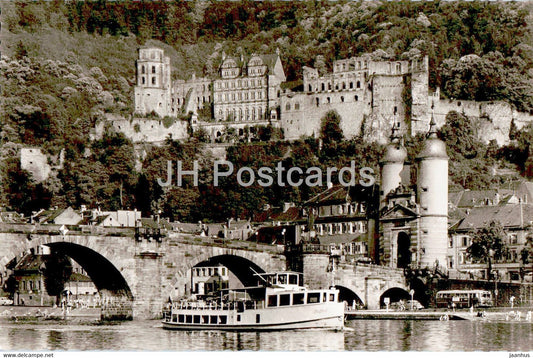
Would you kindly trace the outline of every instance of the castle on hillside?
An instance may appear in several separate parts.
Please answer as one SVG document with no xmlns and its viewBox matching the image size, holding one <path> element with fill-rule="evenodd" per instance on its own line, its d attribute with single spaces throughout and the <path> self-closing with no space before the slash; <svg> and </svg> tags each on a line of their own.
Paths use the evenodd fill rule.
<svg viewBox="0 0 533 358">
<path fill-rule="evenodd" d="M 447 114 L 451 111 L 462 113 L 471 118 L 477 127 L 480 139 L 486 142 L 494 139 L 501 145 L 508 143 L 510 125 L 513 119 L 518 129 L 533 121 L 531 114 L 518 112 L 504 101 L 479 102 L 441 99 L 439 90 L 433 93 L 429 92 L 429 62 L 427 56 L 400 61 L 374 61 L 367 55 L 334 61 L 332 72 L 320 74 L 317 69 L 309 67 L 303 68 L 303 89 L 298 91 L 282 90 L 281 85 L 286 79 L 279 52 L 272 54 L 231 57 L 223 54 L 222 64 L 213 78 L 197 77 L 193 74 L 189 80 L 171 81 L 170 61 L 161 48 L 140 48 L 136 65 L 137 79 L 135 89 L 135 113 L 141 115 L 154 112 L 160 117 L 171 117 L 176 118 L 192 113 L 191 123 L 176 122 L 170 129 L 153 120 L 139 119 L 112 124 L 119 130 L 132 137 L 134 141 L 160 141 L 169 134 L 175 139 L 184 139 L 189 135 L 188 124 L 194 130 L 201 128 L 207 132 L 213 141 L 222 139 L 224 133 L 230 127 L 235 129 L 238 136 L 244 137 L 248 132 L 247 128 L 269 125 L 283 129 L 284 139 L 293 140 L 303 137 L 319 135 L 322 117 L 330 110 L 336 110 L 341 118 L 341 127 L 346 138 L 352 138 L 361 135 L 368 140 L 385 142 L 392 128 L 400 125 L 404 134 L 411 135 L 426 132 L 432 113 L 438 127 L 443 126 Z"/>
<path fill-rule="evenodd" d="M 159 117 L 175 117 L 193 113 L 193 127 L 204 127 L 213 139 L 220 137 L 225 126 L 230 124 L 240 130 L 245 126 L 268 125 L 272 120 L 277 127 L 279 102 L 281 91 L 281 85 L 286 79 L 279 53 L 264 55 L 252 54 L 249 58 L 228 56 L 224 55 L 216 78 L 198 78 L 193 74 L 189 81 L 178 80 L 172 83 L 170 79 L 170 61 L 161 48 L 140 48 L 137 63 L 137 83 L 135 87 L 135 112 L 139 114 L 157 113 Z M 198 111 L 210 106 L 212 119 L 198 124 Z"/>
<path fill-rule="evenodd" d="M 427 117 L 428 85 L 428 56 L 410 61 L 372 61 L 369 56 L 364 56 L 334 61 L 333 72 L 320 76 L 316 69 L 304 66 L 303 75 L 303 92 L 286 92 L 281 98 L 281 126 L 284 130 L 286 139 L 297 139 L 303 136 L 319 135 L 321 119 L 329 110 L 336 110 L 342 118 L 341 124 L 345 137 L 351 138 L 362 133 L 369 139 L 384 140 L 393 126 L 399 123 L 412 134 L 424 131 L 430 121 Z M 405 107 L 407 102 L 411 103 L 410 108 Z"/>
</svg>

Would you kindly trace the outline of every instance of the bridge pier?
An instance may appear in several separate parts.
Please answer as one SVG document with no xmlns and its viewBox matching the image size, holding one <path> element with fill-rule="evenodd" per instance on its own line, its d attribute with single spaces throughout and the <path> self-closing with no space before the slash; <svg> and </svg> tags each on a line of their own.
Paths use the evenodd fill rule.
<svg viewBox="0 0 533 358">
<path fill-rule="evenodd" d="M 109 321 L 118 320 L 133 320 L 133 299 L 127 292 L 123 291 L 112 291 L 105 289 L 100 290 L 101 306 L 101 319 Z"/>
</svg>

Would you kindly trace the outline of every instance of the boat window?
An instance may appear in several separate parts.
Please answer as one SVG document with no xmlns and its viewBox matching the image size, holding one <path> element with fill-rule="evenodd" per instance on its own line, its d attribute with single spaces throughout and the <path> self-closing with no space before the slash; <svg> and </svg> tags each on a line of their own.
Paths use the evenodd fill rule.
<svg viewBox="0 0 533 358">
<path fill-rule="evenodd" d="M 207 315 L 203 315 L 202 318 L 202 323 L 204 324 L 208 324 L 209 322 L 209 316 Z"/>
<path fill-rule="evenodd" d="M 220 325 L 221 324 L 226 324 L 227 322 L 227 317 L 226 315 L 223 315 L 219 316 Z"/>
<path fill-rule="evenodd" d="M 192 315 L 186 315 L 186 323 L 192 323 Z"/>
<path fill-rule="evenodd" d="M 327 293 L 325 292 L 323 292 L 322 302 L 327 302 Z"/>
<path fill-rule="evenodd" d="M 218 316 L 214 315 L 215 316 L 210 316 L 210 323 L 213 324 L 217 324 L 218 319 L 217 321 Z"/>
<path fill-rule="evenodd" d="M 320 292 L 310 292 L 312 293 L 308 293 L 307 298 L 307 303 L 319 303 L 320 301 Z"/>
<path fill-rule="evenodd" d="M 304 293 L 297 293 L 293 294 L 293 305 L 299 305 L 304 304 Z"/>
<path fill-rule="evenodd" d="M 335 294 L 330 294 L 329 297 L 329 301 L 334 302 L 335 300 Z"/>
<path fill-rule="evenodd" d="M 298 282 L 298 276 L 295 274 L 290 274 L 289 277 L 289 284 L 294 284 L 295 286 Z"/>
<path fill-rule="evenodd" d="M 177 316 L 175 313 L 172 318 L 173 323 L 174 322 L 177 322 Z"/>
<path fill-rule="evenodd" d="M 195 315 L 194 318 L 194 323 L 200 323 L 200 317 L 199 315 Z"/>
<path fill-rule="evenodd" d="M 279 305 L 282 306 L 286 306 L 290 305 L 290 294 L 283 294 L 278 297 L 280 297 L 279 301 Z"/>
<path fill-rule="evenodd" d="M 286 276 L 288 275 L 283 274 L 285 275 L 279 275 L 278 278 L 278 283 L 281 284 L 287 284 L 287 278 Z"/>
<path fill-rule="evenodd" d="M 237 315 L 237 321 L 241 321 L 241 315 Z"/>
<path fill-rule="evenodd" d="M 256 314 L 256 323 L 260 323 L 260 314 Z"/>
<path fill-rule="evenodd" d="M 179 316 L 178 314 L 178 322 L 182 322 L 181 323 L 185 322 L 185 315 L 180 314 Z"/>
<path fill-rule="evenodd" d="M 267 306 L 269 307 L 273 307 L 277 306 L 277 295 L 269 295 L 268 298 Z"/>
</svg>

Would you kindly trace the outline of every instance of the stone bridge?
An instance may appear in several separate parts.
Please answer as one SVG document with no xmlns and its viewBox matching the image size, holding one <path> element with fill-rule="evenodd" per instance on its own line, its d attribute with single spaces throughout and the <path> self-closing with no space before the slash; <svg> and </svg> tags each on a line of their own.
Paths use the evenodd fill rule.
<svg viewBox="0 0 533 358">
<path fill-rule="evenodd" d="M 162 307 L 168 298 L 184 295 L 191 286 L 191 268 L 207 262 L 212 265 L 223 264 L 245 285 L 256 283 L 254 272 L 264 272 L 297 269 L 303 270 L 307 286 L 312 288 L 338 286 L 344 299 L 351 302 L 355 300 L 371 308 L 378 307 L 382 298 L 393 290 L 402 290 L 392 293 L 405 295 L 407 288 L 400 271 L 374 266 L 332 264 L 332 256 L 325 254 L 302 254 L 299 259 L 301 266 L 295 266 L 287 258 L 283 247 L 239 241 L 222 242 L 215 239 L 171 233 L 161 238 L 135 235 L 134 229 L 118 228 L 76 227 L 64 232 L 59 226 L 49 225 L 44 226 L 0 224 L 0 274 L 3 282 L 7 277 L 6 265 L 14 258 L 39 246 L 45 245 L 72 258 L 86 271 L 100 293 L 102 305 L 102 319 L 156 318 L 161 315 Z"/>
</svg>

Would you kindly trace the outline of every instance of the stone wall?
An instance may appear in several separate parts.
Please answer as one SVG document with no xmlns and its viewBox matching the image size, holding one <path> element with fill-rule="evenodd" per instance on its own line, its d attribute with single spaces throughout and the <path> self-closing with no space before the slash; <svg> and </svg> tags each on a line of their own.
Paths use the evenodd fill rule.
<svg viewBox="0 0 533 358">
<path fill-rule="evenodd" d="M 350 139 L 360 134 L 365 114 L 369 112 L 369 109 L 365 99 L 365 91 L 345 90 L 347 91 L 332 91 L 316 93 L 300 93 L 286 94 L 281 97 L 280 105 L 281 109 L 281 127 L 284 131 L 285 139 L 292 140 L 298 139 L 303 136 L 314 136 L 318 138 L 320 134 L 321 121 L 328 111 L 334 110 L 341 116 L 341 128 L 345 137 Z"/>
<path fill-rule="evenodd" d="M 51 171 L 51 167 L 48 163 L 48 159 L 46 155 L 42 152 L 40 148 L 20 148 L 20 159 L 21 169 L 29 171 L 33 175 L 33 179 L 38 183 L 46 180 L 49 176 Z"/>
<path fill-rule="evenodd" d="M 188 138 L 188 122 L 175 119 L 171 126 L 166 127 L 162 119 L 158 120 L 138 118 L 133 118 L 131 119 L 116 119 L 105 122 L 99 122 L 94 129 L 93 139 L 98 139 L 102 137 L 106 129 L 106 125 L 110 125 L 114 131 L 122 133 L 128 138 L 134 142 L 149 142 L 151 143 L 164 142 L 170 135 L 173 140 L 183 140 Z"/>
</svg>

